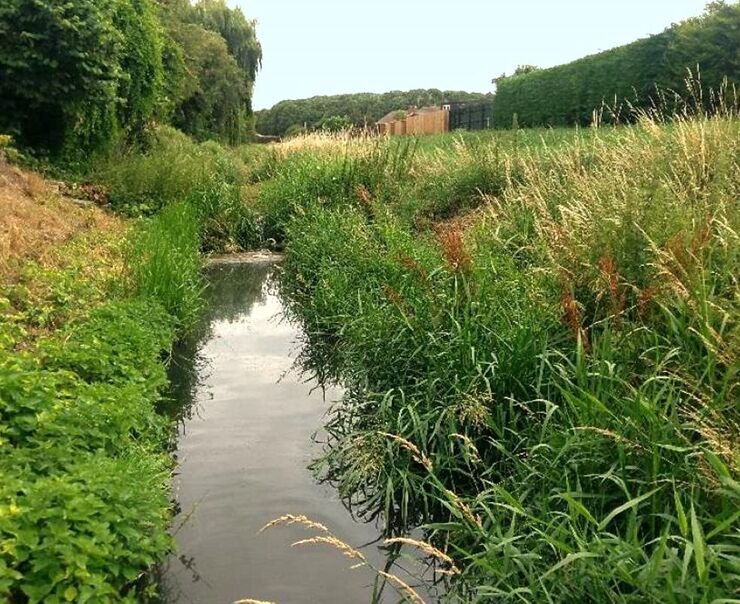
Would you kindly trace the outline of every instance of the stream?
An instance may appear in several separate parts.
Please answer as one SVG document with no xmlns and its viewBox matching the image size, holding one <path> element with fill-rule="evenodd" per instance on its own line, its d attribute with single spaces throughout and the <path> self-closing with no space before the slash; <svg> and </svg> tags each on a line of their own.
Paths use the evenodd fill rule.
<svg viewBox="0 0 740 604">
<path fill-rule="evenodd" d="M 285 514 L 302 514 L 327 526 L 340 539 L 360 549 L 376 567 L 383 567 L 384 555 L 376 526 L 355 521 L 329 485 L 318 484 L 307 466 L 321 451 L 312 438 L 337 391 L 323 393 L 293 369 L 299 331 L 281 317 L 282 303 L 268 285 L 275 263 L 266 261 L 218 264 L 208 268 L 207 306 L 200 329 L 177 349 L 171 368 L 173 400 L 179 410 L 178 469 L 174 481 L 174 493 L 180 510 L 172 525 L 178 549 L 162 568 L 162 593 L 167 604 L 195 603 L 224 604 L 247 598 L 286 604 L 306 602 L 318 603 L 365 604 L 372 600 L 375 573 L 367 567 L 349 570 L 355 562 L 325 543 L 290 547 L 293 542 L 315 536 L 320 532 L 296 525 L 277 527 L 258 532 L 266 523 Z M 398 595 L 386 586 L 384 602 L 398 601 Z"/>
</svg>

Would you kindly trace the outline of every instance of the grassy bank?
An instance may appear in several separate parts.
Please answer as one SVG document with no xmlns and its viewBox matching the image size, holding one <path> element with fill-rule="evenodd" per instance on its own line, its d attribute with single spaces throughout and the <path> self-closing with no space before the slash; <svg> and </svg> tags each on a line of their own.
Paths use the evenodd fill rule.
<svg viewBox="0 0 740 604">
<path fill-rule="evenodd" d="M 0 298 L 0 567 L 0 598 L 9 602 L 87 602 L 140 601 L 156 591 L 147 574 L 172 546 L 168 528 L 170 516 L 171 430 L 168 419 L 155 412 L 166 379 L 164 362 L 177 334 L 187 329 L 197 310 L 199 285 L 199 226 L 191 208 L 173 204 L 149 222 L 131 223 L 108 217 L 96 208 L 82 208 L 39 177 L 1 164 L 7 185 L 1 191 L 10 211 L 3 219 L 3 294 Z"/>
<path fill-rule="evenodd" d="M 173 340 L 195 322 L 200 307 L 200 254 L 270 246 L 287 252 L 280 284 L 290 313 L 305 327 L 302 367 L 325 383 L 342 383 L 348 393 L 332 407 L 326 428 L 330 445 L 315 466 L 363 518 L 381 518 L 389 535 L 403 535 L 421 525 L 430 541 L 455 559 L 438 567 L 454 599 L 540 601 L 730 601 L 739 578 L 737 560 L 740 417 L 737 408 L 739 124 L 734 108 L 716 116 L 686 116 L 668 123 L 655 116 L 625 127 L 451 135 L 417 140 L 310 136 L 269 147 L 201 145 L 168 128 L 158 130 L 143 148 L 110 157 L 86 178 L 105 187 L 106 199 L 124 221 L 47 196 L 33 178 L 20 187 L 34 203 L 15 212 L 58 221 L 53 229 L 12 223 L 0 245 L 6 293 L 0 300 L 0 440 L 0 535 L 0 595 L 15 601 L 133 601 L 144 597 L 148 568 L 169 550 L 169 427 L 155 409 L 165 382 L 164 365 Z"/>
<path fill-rule="evenodd" d="M 730 109 L 721 117 L 692 116 L 668 124 L 645 117 L 634 126 L 548 133 L 542 141 L 513 134 L 482 140 L 463 139 L 438 151 L 429 146 L 410 153 L 403 143 L 353 142 L 293 151 L 262 189 L 260 201 L 273 237 L 284 239 L 287 254 L 281 284 L 292 313 L 305 327 L 304 367 L 324 381 L 343 383 L 348 393 L 333 407 L 328 424 L 329 448 L 316 467 L 364 517 L 381 516 L 393 535 L 424 525 L 429 539 L 453 556 L 461 570 L 451 591 L 466 600 L 583 601 L 728 601 L 735 596 L 740 573 L 737 563 L 740 416 L 737 408 L 739 165 L 740 124 Z"/>
</svg>

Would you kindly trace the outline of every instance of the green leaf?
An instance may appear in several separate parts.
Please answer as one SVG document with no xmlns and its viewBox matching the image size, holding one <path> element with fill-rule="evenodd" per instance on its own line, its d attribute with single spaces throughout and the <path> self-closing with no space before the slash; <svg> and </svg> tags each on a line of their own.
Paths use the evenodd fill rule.
<svg viewBox="0 0 740 604">
<path fill-rule="evenodd" d="M 566 566 L 572 563 L 577 560 L 585 558 L 598 558 L 600 555 L 590 552 L 577 552 L 568 554 L 565 558 L 553 566 L 546 572 L 540 577 L 543 579 L 561 568 Z"/>
<path fill-rule="evenodd" d="M 559 496 L 567 501 L 571 507 L 575 509 L 578 513 L 586 518 L 592 525 L 598 526 L 599 523 L 584 505 L 576 499 L 569 493 L 563 492 Z"/>
<path fill-rule="evenodd" d="M 623 512 L 637 506 L 644 501 L 649 498 L 662 488 L 659 487 L 647 493 L 632 499 L 612 510 L 602 522 L 599 526 L 599 529 L 602 530 L 617 516 Z"/>
<path fill-rule="evenodd" d="M 679 526 L 680 531 L 683 537 L 688 537 L 688 524 L 686 515 L 678 493 L 674 487 L 674 499 L 676 508 L 677 518 Z"/>
<path fill-rule="evenodd" d="M 692 541 L 695 552 L 695 563 L 698 576 L 702 581 L 706 578 L 705 544 L 701 529 L 701 527 L 696 515 L 693 503 L 692 504 L 690 510 Z"/>
</svg>

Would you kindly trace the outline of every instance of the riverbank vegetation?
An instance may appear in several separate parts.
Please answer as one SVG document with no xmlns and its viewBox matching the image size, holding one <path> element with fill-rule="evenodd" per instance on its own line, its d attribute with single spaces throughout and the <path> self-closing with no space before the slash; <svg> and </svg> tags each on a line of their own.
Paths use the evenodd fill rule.
<svg viewBox="0 0 740 604">
<path fill-rule="evenodd" d="M 3 302 L 3 399 L 12 402 L 2 414 L 4 485 L 2 590 L 45 602 L 103 589 L 114 598 L 140 598 L 147 567 L 168 551 L 168 423 L 154 412 L 164 381 L 162 363 L 174 338 L 197 318 L 200 301 L 199 254 L 265 246 L 283 248 L 286 257 L 279 283 L 291 317 L 302 324 L 306 337 L 300 361 L 306 372 L 347 389 L 329 414 L 325 455 L 314 467 L 362 518 L 378 518 L 392 539 L 421 526 L 431 544 L 454 561 L 455 576 L 443 575 L 452 598 L 653 601 L 731 598 L 738 575 L 734 542 L 738 525 L 737 302 L 739 137 L 736 100 L 728 92 L 719 111 L 709 114 L 688 103 L 681 116 L 641 113 L 634 125 L 573 130 L 522 130 L 413 140 L 323 134 L 296 138 L 277 146 L 225 148 L 161 128 L 150 137 L 146 152 L 112 155 L 95 172 L 110 204 L 128 220 L 112 219 L 110 231 L 63 235 L 56 264 L 30 256 L 13 263 L 10 294 Z M 68 496 L 99 521 L 52 520 Z M 121 561 L 115 573 L 101 573 L 112 557 Z M 115 524 L 124 504 L 134 511 Z M 77 225 L 107 224 L 91 217 Z M 37 537 L 53 529 L 43 548 Z"/>
<path fill-rule="evenodd" d="M 133 225 L 106 215 L 86 200 L 68 197 L 37 175 L 12 168 L 0 159 L 4 213 L 0 219 L 3 256 L 0 316 L 0 599 L 16 602 L 61 602 L 140 601 L 155 590 L 148 573 L 173 546 L 169 533 L 171 456 L 167 453 L 171 437 L 169 419 L 156 411 L 166 380 L 164 361 L 177 334 L 188 328 L 198 309 L 200 285 L 199 226 L 192 212 L 175 203 L 147 224 Z"/>
<path fill-rule="evenodd" d="M 363 518 L 381 517 L 392 535 L 423 525 L 430 540 L 453 557 L 461 570 L 450 592 L 468 601 L 488 598 L 561 601 L 720 601 L 733 597 L 737 580 L 738 480 L 737 341 L 738 183 L 738 119 L 734 105 L 719 115 L 687 115 L 665 124 L 658 114 L 640 116 L 635 126 L 571 131 L 559 145 L 519 144 L 507 147 L 494 138 L 468 151 L 463 141 L 446 163 L 409 157 L 402 149 L 384 150 L 372 142 L 339 155 L 313 153 L 290 157 L 261 191 L 269 211 L 279 197 L 294 204 L 265 216 L 285 238 L 286 256 L 281 282 L 291 313 L 305 328 L 304 368 L 325 382 L 340 382 L 348 392 L 330 411 L 326 454 L 315 467 Z"/>
<path fill-rule="evenodd" d="M 252 128 L 251 87 L 262 56 L 252 23 L 220 1 L 33 2 L 14 0 L 0 10 L 0 131 L 13 134 L 21 152 L 0 136 L 5 157 L 73 177 L 74 183 L 53 182 L 0 161 L 0 259 L 0 597 L 13 602 L 137 601 L 155 592 L 147 575 L 170 548 L 170 426 L 159 408 L 171 343 L 195 324 L 202 302 L 201 255 L 267 247 L 286 253 L 279 285 L 290 315 L 306 334 L 299 362 L 307 374 L 347 390 L 328 415 L 326 453 L 313 465 L 361 518 L 378 519 L 397 550 L 415 528 L 424 532 L 452 600 L 726 602 L 737 596 L 740 458 L 737 398 L 740 123 L 735 89 L 691 87 L 689 100 L 629 111 L 619 126 L 593 113 L 603 98 L 585 108 L 535 86 L 550 76 L 529 68 L 500 84 L 501 91 L 536 88 L 527 103 L 546 99 L 570 121 L 590 120 L 590 128 L 522 130 L 518 125 L 548 122 L 537 107 L 505 122 L 512 130 L 412 139 L 323 132 L 268 146 L 242 145 Z M 692 21 L 670 47 L 677 57 L 686 48 L 702 51 L 705 31 Z M 711 15 L 725 15 L 736 6 L 716 5 Z"/>
</svg>

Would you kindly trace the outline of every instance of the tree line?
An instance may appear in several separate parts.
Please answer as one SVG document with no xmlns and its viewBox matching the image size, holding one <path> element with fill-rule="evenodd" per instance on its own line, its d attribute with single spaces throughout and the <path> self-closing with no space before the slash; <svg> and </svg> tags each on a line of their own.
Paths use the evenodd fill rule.
<svg viewBox="0 0 740 604">
<path fill-rule="evenodd" d="M 5 0 L 0 6 L 0 131 L 15 135 L 21 144 L 67 158 L 80 158 L 96 152 L 104 152 L 141 134 L 153 121 L 170 123 L 200 140 L 211 138 L 230 143 L 245 141 L 253 131 L 252 88 L 262 60 L 262 50 L 256 35 L 255 22 L 246 18 L 239 9 L 230 9 L 223 0 L 142 0 Z"/>
<path fill-rule="evenodd" d="M 694 100 L 709 104 L 711 90 L 718 90 L 726 77 L 730 86 L 740 84 L 740 3 L 711 2 L 703 15 L 674 25 L 659 34 L 549 69 L 540 69 L 524 65 L 511 76 L 496 78 L 497 88 L 493 104 L 493 119 L 497 127 L 526 126 L 541 126 L 588 125 L 593 120 L 593 111 L 606 107 L 604 119 L 616 121 L 629 118 L 632 108 L 646 108 L 660 106 L 667 111 L 671 110 L 671 91 L 687 96 L 686 79 L 691 76 Z"/>
<path fill-rule="evenodd" d="M 393 91 L 385 93 L 366 93 L 319 96 L 305 99 L 281 101 L 269 109 L 256 112 L 256 130 L 263 134 L 280 136 L 293 134 L 302 130 L 322 128 L 333 129 L 335 124 L 339 123 L 361 127 L 367 124 L 373 124 L 388 113 L 414 106 L 418 107 L 438 105 L 447 100 L 473 102 L 490 101 L 490 94 L 432 89 L 417 89 L 408 91 Z"/>
</svg>

